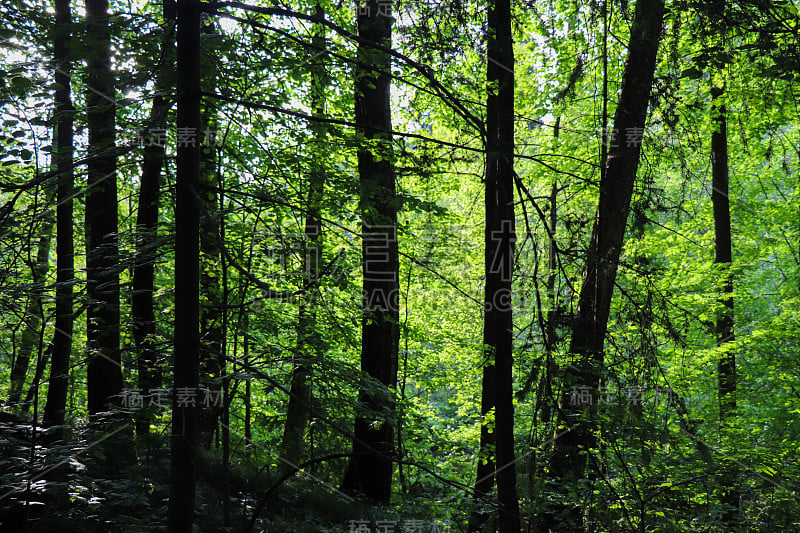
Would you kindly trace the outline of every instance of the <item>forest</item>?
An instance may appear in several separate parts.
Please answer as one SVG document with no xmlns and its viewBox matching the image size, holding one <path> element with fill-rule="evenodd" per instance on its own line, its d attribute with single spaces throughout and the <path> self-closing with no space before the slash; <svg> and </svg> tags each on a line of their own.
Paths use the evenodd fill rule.
<svg viewBox="0 0 800 533">
<path fill-rule="evenodd" d="M 6 0 L 0 17 L 0 532 L 286 532 L 293 533 L 800 532 L 800 93 L 800 2 L 794 0 L 82 0 Z"/>
</svg>

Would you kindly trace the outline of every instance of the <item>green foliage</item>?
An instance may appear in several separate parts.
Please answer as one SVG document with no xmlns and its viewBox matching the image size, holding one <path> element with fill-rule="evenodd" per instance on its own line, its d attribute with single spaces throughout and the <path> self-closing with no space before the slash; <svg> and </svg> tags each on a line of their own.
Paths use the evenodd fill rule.
<svg viewBox="0 0 800 533">
<path fill-rule="evenodd" d="M 561 492 L 547 470 L 555 436 L 557 401 L 571 393 L 561 371 L 578 362 L 568 350 L 597 202 L 603 135 L 603 71 L 607 71 L 607 117 L 613 117 L 626 52 L 631 6 L 609 2 L 606 54 L 601 4 L 555 0 L 515 5 L 517 230 L 514 294 L 514 370 L 518 487 L 527 527 L 564 493 L 584 506 L 587 531 L 730 531 L 723 486 L 732 479 L 740 499 L 735 522 L 750 531 L 798 530 L 800 462 L 800 324 L 798 95 L 797 8 L 791 1 L 675 2 L 669 15 L 642 148 L 642 159 L 605 342 L 602 390 L 590 391 L 598 445 L 588 452 L 592 475 Z M 480 417 L 484 272 L 483 201 L 484 150 L 479 129 L 485 97 L 485 2 L 409 2 L 395 2 L 395 49 L 415 62 L 393 59 L 393 153 L 398 179 L 401 338 L 398 387 L 388 394 L 359 368 L 362 264 L 356 151 L 369 143 L 353 127 L 354 3 L 321 2 L 329 27 L 323 53 L 311 44 L 312 23 L 295 18 L 230 10 L 244 21 L 208 15 L 215 32 L 203 34 L 203 61 L 217 76 L 203 104 L 216 112 L 217 147 L 209 148 L 219 180 L 217 217 L 224 227 L 227 367 L 217 381 L 230 389 L 230 465 L 222 460 L 222 428 L 201 454 L 197 512 L 201 531 L 224 531 L 224 498 L 233 502 L 229 530 L 243 530 L 251 519 L 264 531 L 349 531 L 349 521 L 451 520 L 456 531 L 476 508 L 496 512 L 491 495 L 481 502 L 471 499 L 481 425 L 494 425 L 494 416 Z M 77 166 L 74 239 L 76 252 L 75 323 L 66 434 L 58 443 L 38 428 L 34 450 L 30 416 L 44 408 L 53 324 L 55 245 L 44 287 L 33 284 L 32 261 L 53 205 L 53 177 L 37 181 L 48 169 L 52 142 L 51 17 L 39 2 L 24 2 L 18 13 L 0 14 L 0 370 L 0 397 L 7 398 L 12 365 L 18 360 L 27 304 L 41 296 L 44 317 L 21 396 L 30 402 L 7 407 L 24 417 L 9 419 L 0 432 L 0 506 L 12 524 L 26 513 L 38 529 L 156 531 L 166 519 L 170 409 L 151 406 L 151 436 L 98 447 L 86 414 L 83 162 Z M 120 152 L 118 158 L 124 375 L 126 388 L 136 388 L 138 354 L 131 337 L 130 307 L 141 163 L 146 142 L 122 143 L 147 130 L 157 71 L 170 59 L 160 51 L 167 28 L 158 6 L 111 4 Z M 725 85 L 728 129 L 736 341 L 717 347 L 715 328 L 725 270 L 714 264 L 714 224 L 710 195 L 711 87 Z M 379 509 L 338 495 L 355 414 L 399 428 L 392 506 Z M 175 115 L 169 110 L 159 229 L 146 250 L 155 257 L 158 364 L 167 390 L 171 385 L 174 260 Z M 282 481 L 285 466 L 279 457 L 293 368 L 308 363 L 312 398 L 303 471 Z M 313 173 L 323 173 L 321 278 L 310 283 L 304 266 L 309 192 Z M 71 47 L 77 159 L 85 157 L 85 63 L 92 46 L 76 22 Z M 720 425 L 716 361 L 726 352 L 736 355 L 738 378 L 736 419 Z M 320 357 L 297 348 L 300 301 L 312 302 Z M 311 121 L 312 69 L 323 68 L 326 78 L 324 121 Z M 381 409 L 368 409 L 356 401 L 360 388 L 385 396 Z M 136 462 L 110 469 L 114 446 L 135 453 Z M 170 68 L 165 68 L 168 101 L 176 98 Z M 313 3 L 299 2 L 291 9 L 310 14 Z M 35 476 L 59 462 L 52 478 Z M 548 265 L 553 238 L 555 269 Z M 624 131 L 613 142 L 627 143 Z"/>
</svg>

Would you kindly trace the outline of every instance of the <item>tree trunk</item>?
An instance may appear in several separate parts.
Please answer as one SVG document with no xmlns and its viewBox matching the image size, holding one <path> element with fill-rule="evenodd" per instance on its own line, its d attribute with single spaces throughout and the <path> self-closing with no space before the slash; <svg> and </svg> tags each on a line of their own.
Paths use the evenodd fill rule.
<svg viewBox="0 0 800 533">
<path fill-rule="evenodd" d="M 580 514 L 580 506 L 566 501 L 568 488 L 584 477 L 587 453 L 595 446 L 594 428 L 591 405 L 571 405 L 570 388 L 577 386 L 595 390 L 598 386 L 604 359 L 603 350 L 612 296 L 640 154 L 640 135 L 644 130 L 651 87 L 654 75 L 664 12 L 664 0 L 639 0 L 636 5 L 619 101 L 614 120 L 615 131 L 624 138 L 608 152 L 605 171 L 601 179 L 597 213 L 587 257 L 583 281 L 579 298 L 578 315 L 572 330 L 569 352 L 576 360 L 564 374 L 562 404 L 559 410 L 559 424 L 564 426 L 555 443 L 554 453 L 550 462 L 550 474 L 559 482 L 564 501 L 554 503 L 564 513 L 562 527 L 579 527 L 575 521 Z M 554 513 L 545 516 L 546 527 L 555 528 Z M 629 142 L 630 137 L 639 138 L 639 142 Z"/>
<path fill-rule="evenodd" d="M 57 174 L 56 241 L 57 262 L 55 312 L 55 328 L 47 399 L 43 416 L 43 426 L 60 426 L 64 424 L 66 407 L 73 327 L 73 296 L 72 285 L 74 281 L 73 214 L 72 200 L 74 179 L 73 170 L 73 133 L 74 111 L 71 101 L 71 64 L 68 59 L 68 46 L 70 39 L 71 12 L 69 0 L 55 0 L 55 17 L 54 58 L 56 66 L 55 77 L 56 84 L 55 101 L 57 119 L 56 126 L 54 160 Z"/>
<path fill-rule="evenodd" d="M 730 268 L 732 257 L 731 223 L 729 201 L 729 183 L 727 137 L 726 110 L 724 105 L 714 106 L 716 127 L 712 135 L 712 198 L 715 234 L 715 264 L 719 265 L 724 277 L 720 299 L 721 306 L 716 319 L 717 346 L 722 346 L 735 340 L 734 329 L 734 315 L 733 284 Z M 718 362 L 718 390 L 720 405 L 720 417 L 721 421 L 736 415 L 736 377 L 735 354 L 729 351 Z M 723 89 L 714 89 L 712 94 L 716 100 L 722 93 Z"/>
<path fill-rule="evenodd" d="M 179 404 L 177 394 L 181 390 L 196 391 L 198 386 L 200 341 L 199 326 L 199 224 L 200 202 L 198 194 L 200 176 L 199 146 L 186 143 L 177 147 L 175 267 L 174 379 L 170 477 L 170 490 L 167 527 L 170 533 L 184 532 L 189 533 L 193 530 L 198 436 L 198 416 L 196 403 Z M 177 0 L 177 127 L 196 134 L 200 125 L 200 0 Z"/>
<path fill-rule="evenodd" d="M 399 338 L 399 264 L 397 234 L 397 209 L 395 195 L 395 175 L 391 142 L 390 61 L 389 54 L 359 42 L 357 55 L 359 62 L 355 74 L 355 121 L 360 133 L 375 144 L 358 150 L 358 168 L 360 183 L 360 208 L 362 219 L 362 249 L 363 297 L 361 369 L 371 383 L 364 383 L 358 394 L 358 405 L 365 408 L 356 412 L 353 449 L 342 484 L 342 491 L 359 492 L 378 502 L 388 503 L 391 496 L 394 445 L 393 440 L 393 420 L 395 409 L 391 389 L 396 388 Z M 379 0 L 369 0 L 357 16 L 358 34 L 365 39 L 390 47 L 392 25 L 391 6 Z M 374 70 L 363 65 L 374 66 Z"/>
<path fill-rule="evenodd" d="M 223 515 L 223 527 L 230 527 L 232 510 L 231 501 L 230 454 L 230 381 L 227 375 L 227 336 L 229 316 L 228 311 L 229 295 L 228 272 L 225 258 L 223 254 L 221 260 L 222 284 L 222 321 L 221 325 L 222 333 L 220 352 L 219 358 L 221 367 L 222 383 L 222 404 L 220 416 L 220 429 L 222 440 L 223 479 L 224 486 Z M 219 210 L 222 215 L 220 221 L 220 236 L 222 243 L 226 242 L 226 227 L 224 215 L 225 209 L 225 195 L 220 191 L 219 196 Z M 234 347 L 234 362 L 235 360 L 235 345 Z M 233 368 L 235 372 L 235 363 Z"/>
<path fill-rule="evenodd" d="M 554 176 L 550 197 L 550 228 L 548 256 L 548 267 L 547 290 L 549 306 L 546 323 L 545 349 L 546 353 L 545 372 L 541 387 L 542 392 L 539 397 L 545 399 L 542 403 L 542 414 L 541 419 L 544 424 L 550 424 L 552 413 L 552 381 L 555 367 L 554 354 L 555 346 L 558 341 L 556 333 L 556 322 L 561 314 L 558 295 L 556 294 L 557 264 L 557 257 L 558 249 L 557 242 L 558 212 L 557 202 L 558 198 L 558 183 L 557 176 Z M 560 127 L 560 117 L 558 117 L 555 124 L 554 133 L 554 150 L 557 150 Z"/>
<path fill-rule="evenodd" d="M 312 400 L 312 392 L 309 380 L 313 364 L 321 355 L 321 340 L 316 329 L 315 295 L 317 288 L 315 284 L 303 291 L 298 311 L 297 348 L 292 378 L 282 445 L 282 457 L 289 469 L 296 468 L 303 455 L 305 429 L 310 417 L 309 406 Z M 308 181 L 309 185 L 302 257 L 303 265 L 302 270 L 308 282 L 319 276 L 322 253 L 322 235 L 321 204 L 324 192 L 325 172 L 322 154 L 326 151 L 324 127 L 321 123 L 311 122 L 315 144 Z M 324 26 L 319 25 L 315 30 L 310 52 L 318 58 L 311 63 L 311 107 L 315 117 L 324 116 L 327 81 L 324 64 L 321 58 L 325 44 Z M 324 10 L 318 4 L 315 8 L 315 16 L 324 17 Z"/>
<path fill-rule="evenodd" d="M 28 388 L 25 398 L 19 406 L 20 412 L 26 415 L 32 404 L 35 397 L 38 397 L 38 391 L 40 382 L 49 363 L 51 354 L 52 345 L 45 348 L 40 341 L 37 351 L 37 364 L 33 378 Z"/>
<path fill-rule="evenodd" d="M 31 358 L 38 350 L 44 314 L 42 293 L 44 289 L 44 283 L 49 266 L 49 255 L 53 225 L 52 214 L 45 212 L 41 228 L 41 234 L 38 241 L 36 257 L 31 265 L 32 287 L 24 309 L 23 321 L 24 325 L 17 354 L 11 370 L 9 395 L 6 404 L 17 410 L 22 390 L 24 386 Z"/>
<path fill-rule="evenodd" d="M 244 405 L 245 409 L 244 424 L 244 429 L 245 447 L 248 451 L 252 443 L 252 422 L 251 379 L 247 379 L 245 383 Z M 244 368 L 248 368 L 250 364 L 250 340 L 249 319 L 246 311 L 243 320 L 243 328 L 244 332 L 243 343 L 243 360 Z"/>
<path fill-rule="evenodd" d="M 483 335 L 484 363 L 481 408 L 482 418 L 480 449 L 475 488 L 475 496 L 487 495 L 497 477 L 499 513 L 499 532 L 504 533 L 520 532 L 520 521 L 516 485 L 516 474 L 514 454 L 513 355 L 512 285 L 515 236 L 515 223 L 513 186 L 514 122 L 514 59 L 511 29 L 511 0 L 496 0 L 490 4 L 488 16 L 487 75 L 488 88 L 486 126 L 487 141 L 485 203 L 485 277 L 484 330 Z M 470 529 L 477 529 L 481 518 L 475 517 Z M 494 423 L 489 421 L 493 412 Z"/>
<path fill-rule="evenodd" d="M 137 220 L 136 257 L 132 277 L 132 309 L 133 336 L 137 352 L 138 386 L 145 394 L 147 390 L 160 388 L 162 378 L 158 363 L 158 356 L 155 344 L 156 322 L 154 306 L 155 276 L 154 262 L 159 252 L 158 245 L 159 202 L 162 170 L 165 158 L 165 146 L 160 143 L 148 143 L 144 148 Z M 156 82 L 156 95 L 153 100 L 149 123 L 153 126 L 163 127 L 169 107 L 169 102 L 164 93 L 168 90 L 165 80 L 165 71 L 172 68 L 175 16 L 175 4 L 173 0 L 163 0 L 162 9 L 165 27 L 165 34 L 162 44 L 162 55 L 167 63 L 160 66 Z M 136 432 L 140 437 L 149 433 L 151 416 L 143 414 L 136 421 Z"/>
<path fill-rule="evenodd" d="M 87 32 L 89 56 L 86 98 L 89 145 L 89 160 L 87 166 L 87 191 L 85 215 L 86 238 L 87 294 L 89 300 L 87 310 L 87 349 L 88 353 L 87 388 L 89 414 L 95 414 L 109 409 L 113 396 L 121 394 L 122 384 L 119 343 L 120 338 L 118 226 L 115 139 L 115 117 L 116 109 L 114 85 L 110 62 L 110 38 L 108 0 L 86 0 Z"/>
<path fill-rule="evenodd" d="M 729 182 L 726 109 L 724 105 L 714 105 L 712 109 L 716 126 L 712 134 L 711 144 L 712 156 L 712 197 L 715 238 L 715 262 L 723 277 L 716 322 L 717 345 L 721 347 L 735 340 L 734 323 L 733 278 L 730 270 L 732 259 L 732 245 L 729 194 Z M 736 415 L 736 390 L 737 384 L 735 352 L 729 349 L 718 359 L 718 392 L 720 415 L 720 426 L 725 428 Z M 732 510 L 723 513 L 723 520 L 730 524 L 734 523 L 738 508 L 739 497 L 734 487 L 732 472 L 726 467 L 723 472 L 721 484 L 723 493 L 720 501 Z M 711 92 L 713 101 L 722 96 L 725 89 L 714 87 Z"/>
<path fill-rule="evenodd" d="M 200 321 L 201 348 L 200 357 L 200 379 L 202 387 L 216 393 L 222 389 L 222 374 L 225 363 L 221 350 L 225 333 L 222 326 L 221 249 L 219 239 L 222 212 L 216 187 L 221 186 L 217 160 L 217 149 L 212 140 L 216 125 L 216 110 L 212 99 L 202 99 L 201 104 L 201 128 L 197 140 L 200 152 L 200 186 L 199 191 L 204 207 L 200 222 L 200 288 L 201 292 Z M 201 444 L 206 447 L 210 446 L 222 410 L 217 405 L 208 405 L 199 411 L 199 431 Z M 208 54 L 204 52 L 201 56 L 201 85 L 205 91 L 212 92 L 216 86 L 216 68 L 213 62 L 205 60 Z M 215 31 L 212 22 L 203 25 L 203 34 L 213 35 Z"/>
</svg>

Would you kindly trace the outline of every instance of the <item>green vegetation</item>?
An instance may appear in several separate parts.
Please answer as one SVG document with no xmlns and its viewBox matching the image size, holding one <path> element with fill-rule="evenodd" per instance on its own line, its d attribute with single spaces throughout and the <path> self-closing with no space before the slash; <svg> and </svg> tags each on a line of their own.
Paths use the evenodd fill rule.
<svg viewBox="0 0 800 533">
<path fill-rule="evenodd" d="M 797 0 L 529 2 L 503 0 L 226 2 L 21 0 L 0 14 L 0 458 L 0 531 L 526 532 L 531 531 L 800 531 L 800 102 L 800 5 Z"/>
</svg>

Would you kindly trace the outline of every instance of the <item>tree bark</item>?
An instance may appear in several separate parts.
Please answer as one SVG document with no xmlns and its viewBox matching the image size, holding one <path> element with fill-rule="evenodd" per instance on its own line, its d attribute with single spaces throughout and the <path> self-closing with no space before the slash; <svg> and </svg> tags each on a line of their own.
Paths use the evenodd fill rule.
<svg viewBox="0 0 800 533">
<path fill-rule="evenodd" d="M 731 221 L 730 216 L 726 110 L 724 105 L 714 106 L 716 128 L 712 134 L 712 198 L 715 234 L 715 256 L 714 263 L 720 266 L 724 278 L 720 298 L 720 306 L 716 320 L 716 329 L 717 345 L 722 346 L 735 340 L 734 327 L 733 279 L 730 270 L 732 255 Z M 728 352 L 720 358 L 718 365 L 718 392 L 720 404 L 720 419 L 722 421 L 736 415 L 736 376 L 735 353 Z M 715 99 L 722 95 L 723 90 L 714 88 L 712 95 Z"/>
<path fill-rule="evenodd" d="M 393 433 L 395 406 L 392 392 L 397 383 L 399 334 L 399 264 L 397 234 L 397 206 L 395 192 L 395 175 L 391 141 L 390 56 L 385 52 L 360 41 L 357 54 L 359 62 L 355 74 L 355 120 L 357 128 L 369 143 L 369 148 L 361 147 L 358 151 L 358 168 L 360 184 L 360 208 L 362 219 L 362 247 L 363 299 L 361 369 L 371 383 L 363 383 L 358 395 L 358 404 L 365 408 L 356 412 L 353 451 L 342 484 L 342 491 L 359 492 L 380 503 L 388 503 L 391 495 L 394 450 Z M 364 39 L 390 47 L 392 25 L 391 6 L 377 0 L 369 0 L 357 16 L 358 34 Z"/>
<path fill-rule="evenodd" d="M 564 389 L 558 418 L 560 426 L 550 466 L 551 476 L 560 483 L 564 501 L 555 503 L 555 507 L 565 513 L 560 527 L 578 527 L 574 518 L 580 515 L 580 506 L 567 503 L 567 489 L 583 478 L 586 466 L 586 455 L 595 445 L 592 405 L 572 405 L 570 387 L 587 387 L 593 391 L 598 387 L 604 359 L 603 349 L 613 291 L 640 154 L 641 142 L 630 142 L 630 137 L 644 132 L 651 86 L 653 81 L 664 12 L 664 0 L 639 0 L 636 5 L 619 101 L 614 120 L 615 131 L 621 138 L 609 151 L 605 163 L 606 169 L 601 179 L 597 213 L 587 257 L 576 320 L 573 326 L 569 352 L 576 362 L 565 370 L 563 382 Z M 545 527 L 556 528 L 555 513 L 545 514 Z"/>
<path fill-rule="evenodd" d="M 116 108 L 114 84 L 110 61 L 110 38 L 108 0 L 86 0 L 87 34 L 90 38 L 86 97 L 89 144 L 89 160 L 87 166 L 87 191 L 85 215 L 86 238 L 87 294 L 89 300 L 87 310 L 87 349 L 88 353 L 87 388 L 89 414 L 95 414 L 110 408 L 113 396 L 121 394 L 122 384 L 119 343 L 120 338 L 118 226 L 115 139 L 115 120 Z"/>
<path fill-rule="evenodd" d="M 155 270 L 154 261 L 158 254 L 158 234 L 161 175 L 165 158 L 165 146 L 160 143 L 148 143 L 144 149 L 136 227 L 136 257 L 132 275 L 132 309 L 133 337 L 137 352 L 138 386 L 143 391 L 160 388 L 162 378 L 158 363 L 158 355 L 155 344 L 156 326 L 154 295 L 155 289 Z M 149 123 L 154 126 L 163 127 L 169 107 L 169 102 L 165 94 L 168 89 L 165 71 L 173 68 L 174 46 L 175 0 L 163 0 L 162 6 L 165 28 L 165 34 L 162 44 L 162 54 L 167 64 L 160 65 L 156 83 L 156 94 L 153 100 Z M 147 435 L 150 429 L 149 414 L 144 414 L 136 420 L 136 433 L 140 436 Z"/>
<path fill-rule="evenodd" d="M 316 285 L 312 285 L 302 292 L 298 312 L 297 341 L 296 359 L 294 364 L 282 445 L 282 456 L 289 469 L 294 469 L 302 459 L 304 444 L 304 433 L 310 417 L 309 407 L 312 400 L 312 390 L 309 382 L 314 361 L 321 356 L 321 340 L 316 328 Z M 307 282 L 316 279 L 319 274 L 322 254 L 322 232 L 321 205 L 324 193 L 325 173 L 322 155 L 326 149 L 324 127 L 321 123 L 311 122 L 316 147 L 311 157 L 308 185 L 307 215 L 304 228 L 305 238 L 302 252 L 303 272 Z M 324 117 L 327 77 L 321 55 L 325 45 L 325 27 L 318 24 L 312 42 L 311 53 L 318 57 L 311 63 L 311 107 L 315 117 Z M 319 3 L 315 8 L 315 16 L 324 17 L 324 12 Z"/>
<path fill-rule="evenodd" d="M 712 198 L 715 238 L 715 257 L 714 262 L 720 270 L 723 279 L 719 297 L 719 305 L 716 318 L 716 328 L 717 346 L 721 347 L 735 340 L 734 323 L 733 277 L 731 272 L 732 246 L 729 191 L 728 147 L 727 134 L 726 111 L 725 105 L 713 105 L 715 128 L 711 137 L 712 183 Z M 727 426 L 736 415 L 736 394 L 737 380 L 735 351 L 726 349 L 718 361 L 718 392 L 721 428 Z M 723 519 L 729 524 L 734 524 L 739 505 L 739 496 L 734 486 L 733 473 L 726 467 L 723 472 L 721 484 L 723 493 L 720 501 L 731 509 L 723 513 Z M 714 102 L 723 95 L 724 89 L 714 87 L 711 92 Z"/>
<path fill-rule="evenodd" d="M 199 146 L 186 143 L 177 148 L 175 266 L 174 378 L 170 478 L 170 490 L 167 525 L 169 533 L 192 532 L 194 516 L 198 435 L 198 416 L 196 404 L 179 404 L 177 394 L 181 390 L 196 391 L 198 386 L 200 342 L 199 323 L 199 247 L 200 231 L 199 216 L 201 205 L 198 193 L 200 178 Z M 200 125 L 200 0 L 177 0 L 177 127 L 196 134 Z"/>
<path fill-rule="evenodd" d="M 57 174 L 56 241 L 57 262 L 55 312 L 55 328 L 47 398 L 43 416 L 44 427 L 64 425 L 65 418 L 73 327 L 73 296 L 72 285 L 74 281 L 73 210 L 72 198 L 74 181 L 73 168 L 74 145 L 73 141 L 74 111 L 71 100 L 71 64 L 68 58 L 68 46 L 70 39 L 71 12 L 69 0 L 55 0 L 55 24 L 54 51 L 56 88 L 55 92 L 56 126 L 54 159 Z"/>
<path fill-rule="evenodd" d="M 520 532 L 519 508 L 516 489 L 516 472 L 514 454 L 513 349 L 512 283 L 515 240 L 515 221 L 513 188 L 514 120 L 514 59 L 511 26 L 511 0 L 496 0 L 490 3 L 488 16 L 487 77 L 488 88 L 486 126 L 487 141 L 485 199 L 485 290 L 483 342 L 484 360 L 481 409 L 482 419 L 480 449 L 474 495 L 479 497 L 487 495 L 497 477 L 499 513 L 499 532 L 504 533 Z M 482 518 L 473 517 L 471 529 L 477 530 Z M 493 413 L 494 422 L 488 420 Z"/>
<path fill-rule="evenodd" d="M 221 350 L 225 333 L 222 326 L 222 309 L 221 264 L 222 256 L 219 238 L 223 215 L 216 186 L 222 187 L 217 161 L 217 149 L 211 141 L 216 128 L 216 109 L 212 99 L 202 99 L 201 104 L 201 125 L 202 131 L 198 131 L 197 141 L 200 152 L 200 186 L 199 191 L 204 207 L 200 222 L 200 296 L 200 329 L 201 341 L 200 364 L 200 380 L 203 388 L 216 392 L 222 390 L 222 376 L 225 363 Z M 199 431 L 201 444 L 206 447 L 210 446 L 222 409 L 215 405 L 208 405 L 199 411 Z M 212 92 L 216 86 L 216 66 L 207 59 L 208 53 L 204 51 L 201 55 L 201 85 L 205 91 Z M 215 30 L 212 22 L 203 25 L 202 33 L 206 35 L 213 35 Z"/>
</svg>

